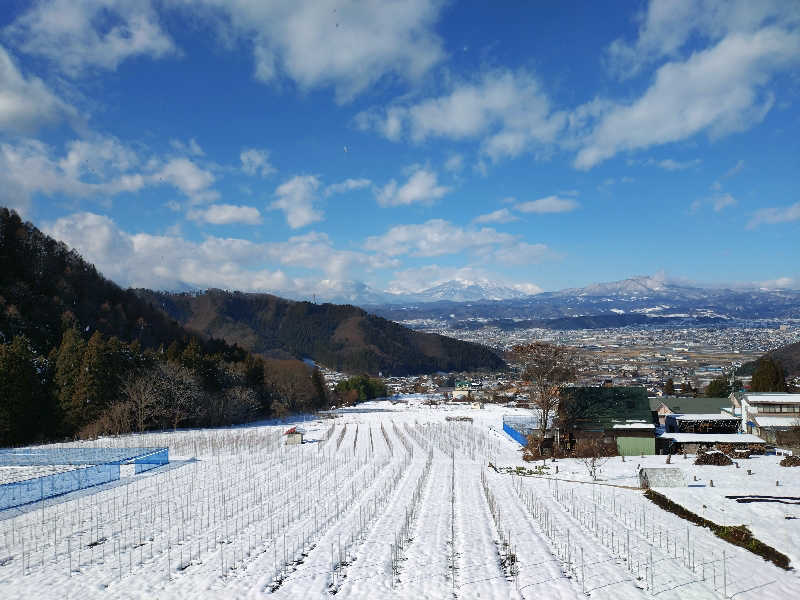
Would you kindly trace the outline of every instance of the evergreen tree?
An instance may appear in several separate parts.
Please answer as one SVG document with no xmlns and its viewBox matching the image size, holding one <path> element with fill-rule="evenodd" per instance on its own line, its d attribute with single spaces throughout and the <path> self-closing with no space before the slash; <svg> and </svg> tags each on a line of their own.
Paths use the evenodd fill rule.
<svg viewBox="0 0 800 600">
<path fill-rule="evenodd" d="M 706 397 L 711 397 L 720 398 L 729 396 L 732 390 L 729 380 L 725 375 L 723 375 L 712 380 L 707 387 L 705 393 Z"/>
<path fill-rule="evenodd" d="M 667 396 L 673 396 L 675 395 L 675 391 L 674 382 L 672 378 L 669 378 L 666 382 L 665 386 L 664 387 L 664 394 Z"/>
<path fill-rule="evenodd" d="M 90 339 L 83 354 L 79 376 L 74 388 L 71 405 L 74 419 L 78 428 L 95 420 L 110 401 L 110 396 L 117 391 L 113 381 L 113 371 L 110 356 L 107 352 L 107 344 L 102 334 L 97 330 Z"/>
<path fill-rule="evenodd" d="M 181 354 L 181 363 L 190 370 L 197 371 L 202 370 L 203 364 L 203 352 L 197 339 L 193 337 Z"/>
<path fill-rule="evenodd" d="M 781 365 L 771 357 L 767 356 L 759 360 L 754 371 L 750 388 L 750 392 L 785 392 L 786 388 L 785 377 Z"/>
<path fill-rule="evenodd" d="M 41 431 L 39 424 L 44 406 L 43 398 L 44 390 L 38 377 L 36 359 L 29 342 L 24 336 L 15 336 L 11 343 L 0 345 L 0 445 L 18 445 L 34 440 Z"/>
<path fill-rule="evenodd" d="M 180 360 L 181 356 L 181 348 L 179 342 L 175 339 L 168 347 L 166 353 L 167 360 L 173 362 Z"/>
<path fill-rule="evenodd" d="M 71 327 L 65 330 L 56 357 L 54 378 L 56 399 L 63 416 L 65 433 L 73 433 L 78 429 L 80 420 L 79 412 L 73 404 L 73 393 L 80 374 L 86 344 L 77 329 Z"/>
<path fill-rule="evenodd" d="M 327 396 L 327 389 L 325 385 L 323 376 L 318 368 L 315 368 L 312 374 L 312 381 L 316 394 L 315 400 L 313 405 L 315 409 L 319 410 L 320 409 L 327 408 L 329 404 Z"/>
</svg>

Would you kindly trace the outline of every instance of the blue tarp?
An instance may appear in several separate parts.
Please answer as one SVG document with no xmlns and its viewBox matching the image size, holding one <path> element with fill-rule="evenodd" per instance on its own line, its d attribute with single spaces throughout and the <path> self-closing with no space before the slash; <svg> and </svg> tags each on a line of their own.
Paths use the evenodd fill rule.
<svg viewBox="0 0 800 600">
<path fill-rule="evenodd" d="M 169 463 L 168 448 L 147 447 L 127 448 L 78 448 L 32 447 L 26 448 L 0 449 L 0 466 L 28 467 L 64 465 L 74 465 L 80 468 L 6 484 L 0 486 L 0 510 L 37 501 L 120 479 L 120 464 L 133 464 L 135 473 L 140 473 Z"/>
<path fill-rule="evenodd" d="M 120 479 L 120 465 L 116 464 L 110 464 L 92 465 L 87 467 L 81 467 L 65 472 L 52 474 L 23 481 L 10 483 L 0 486 L 0 510 L 22 505 L 116 480 Z"/>
<path fill-rule="evenodd" d="M 527 440 L 525 436 L 521 433 L 513 428 L 509 424 L 505 423 L 503 425 L 503 430 L 513 439 L 519 443 L 523 446 L 527 446 Z"/>
<path fill-rule="evenodd" d="M 30 447 L 26 448 L 8 448 L 0 449 L 0 466 L 37 466 L 60 465 L 81 465 L 129 462 L 141 457 L 168 450 L 164 448 L 148 447 L 109 448 L 85 447 Z M 168 458 L 161 462 L 168 462 Z"/>
</svg>

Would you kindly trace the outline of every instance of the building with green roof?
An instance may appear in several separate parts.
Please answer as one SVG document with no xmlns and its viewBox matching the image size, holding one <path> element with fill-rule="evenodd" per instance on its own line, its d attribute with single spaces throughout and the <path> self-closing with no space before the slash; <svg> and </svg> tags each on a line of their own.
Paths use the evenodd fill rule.
<svg viewBox="0 0 800 600">
<path fill-rule="evenodd" d="M 655 454 L 655 428 L 645 387 L 573 387 L 562 390 L 559 404 L 558 417 L 559 429 L 567 447 L 571 449 L 579 439 L 601 439 L 605 445 L 616 443 L 617 453 L 625 455 Z"/>
</svg>

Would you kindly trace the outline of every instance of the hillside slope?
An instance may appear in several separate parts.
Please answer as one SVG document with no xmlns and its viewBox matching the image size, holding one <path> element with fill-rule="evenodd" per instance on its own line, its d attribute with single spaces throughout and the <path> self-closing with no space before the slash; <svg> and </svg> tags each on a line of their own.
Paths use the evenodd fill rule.
<svg viewBox="0 0 800 600">
<path fill-rule="evenodd" d="M 331 368 L 342 371 L 404 375 L 440 371 L 494 369 L 503 368 L 504 362 L 488 348 L 438 335 L 417 332 L 349 305 L 319 304 L 286 300 L 269 294 L 251 294 L 213 290 L 200 294 L 169 294 L 138 290 L 139 295 L 165 311 L 169 316 L 193 330 L 236 344 L 250 351 L 269 356 L 286 353 L 296 358 L 310 358 Z"/>
<path fill-rule="evenodd" d="M 23 334 L 41 351 L 46 351 L 60 342 L 63 327 L 78 324 L 85 332 L 98 331 L 108 336 L 116 336 L 125 341 L 137 341 L 144 347 L 154 347 L 184 338 L 187 334 L 184 328 L 129 290 L 125 290 L 103 276 L 76 252 L 60 242 L 46 235 L 29 223 L 23 222 L 16 213 L 0 206 L 0 343 L 11 341 L 14 335 Z"/>
<path fill-rule="evenodd" d="M 782 347 L 770 352 L 765 355 L 774 358 L 782 367 L 787 377 L 795 377 L 800 376 L 800 342 L 796 342 Z M 743 365 L 738 372 L 739 374 L 752 375 L 757 361 L 752 361 Z"/>
</svg>

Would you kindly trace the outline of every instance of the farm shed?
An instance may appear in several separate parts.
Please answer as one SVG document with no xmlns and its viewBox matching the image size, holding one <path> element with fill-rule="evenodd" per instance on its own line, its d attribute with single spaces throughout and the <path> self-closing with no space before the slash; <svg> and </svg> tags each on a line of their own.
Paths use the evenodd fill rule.
<svg viewBox="0 0 800 600">
<path fill-rule="evenodd" d="M 623 424 L 616 424 L 607 434 L 611 434 L 615 439 L 618 454 L 624 456 L 647 455 L 651 455 L 655 454 L 655 426 L 649 423 L 627 423 Z"/>
<path fill-rule="evenodd" d="M 678 454 L 684 452 L 694 454 L 701 449 L 712 448 L 722 445 L 730 446 L 735 449 L 744 449 L 752 447 L 758 448 L 763 452 L 766 442 L 757 436 L 749 434 L 719 434 L 697 433 L 664 433 L 658 438 L 665 441 L 667 453 Z"/>
<path fill-rule="evenodd" d="M 734 434 L 739 431 L 740 419 L 733 416 L 727 416 L 719 414 L 670 414 L 665 417 L 666 432 L 671 433 L 721 433 Z"/>
<path fill-rule="evenodd" d="M 559 404 L 560 437 L 567 450 L 571 450 L 582 439 L 594 439 L 601 438 L 604 445 L 616 445 L 617 452 L 625 455 L 655 454 L 655 430 L 652 420 L 652 415 L 645 388 L 641 387 L 578 387 L 564 389 Z"/>
<path fill-rule="evenodd" d="M 304 431 L 296 427 L 292 427 L 283 434 L 286 436 L 286 445 L 298 445 L 303 443 L 304 439 Z"/>
</svg>

